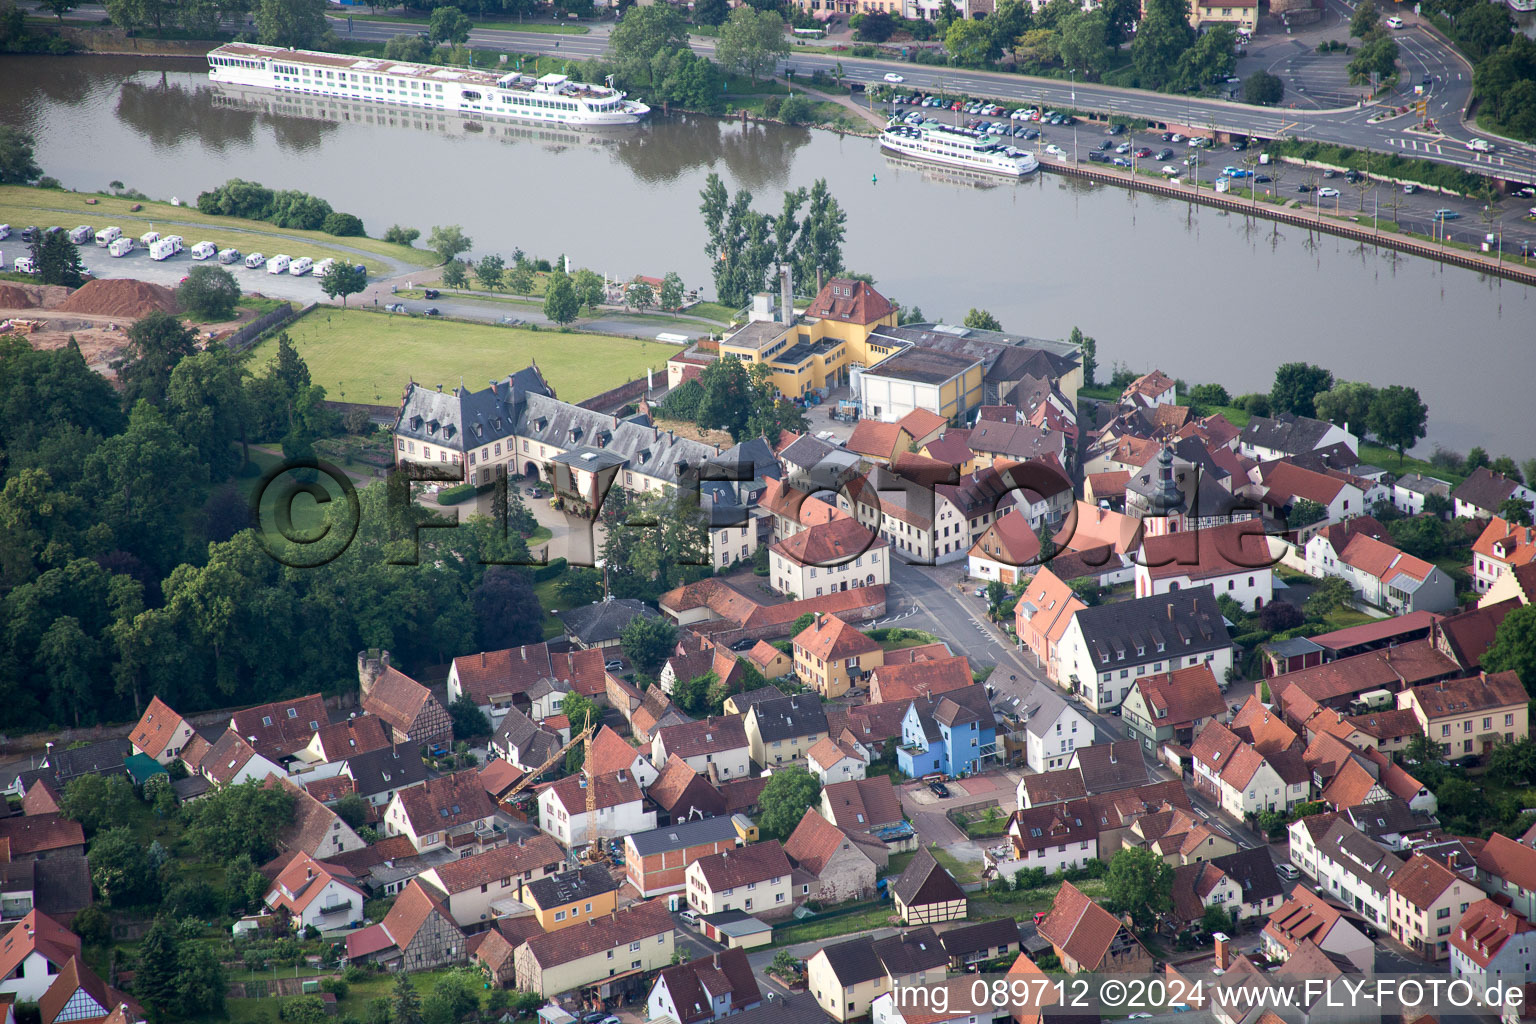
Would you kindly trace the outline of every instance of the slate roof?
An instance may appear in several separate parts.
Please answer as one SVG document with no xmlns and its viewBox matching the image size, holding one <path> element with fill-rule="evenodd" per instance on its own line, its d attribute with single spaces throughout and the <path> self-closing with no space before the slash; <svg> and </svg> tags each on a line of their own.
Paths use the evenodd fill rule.
<svg viewBox="0 0 1536 1024">
<path fill-rule="evenodd" d="M 1103 672 L 1121 666 L 1206 653 L 1228 647 L 1231 643 L 1212 589 L 1209 585 L 1176 591 L 1168 595 L 1157 595 L 1078 609 L 1075 618 L 1086 642 L 1087 652 L 1096 671 Z M 1159 643 L 1164 645 L 1163 653 L 1156 650 Z M 1144 653 L 1137 654 L 1138 645 Z"/>
<path fill-rule="evenodd" d="M 602 895 L 618 888 L 609 869 L 602 864 L 590 864 L 560 873 L 535 879 L 527 883 L 524 888 L 528 898 L 538 907 L 546 910 Z"/>
<path fill-rule="evenodd" d="M 37 909 L 62 921 L 72 920 L 74 913 L 93 903 L 92 884 L 88 856 L 65 851 L 53 853 L 43 859 L 32 862 L 34 881 L 34 902 Z"/>
<path fill-rule="evenodd" d="M 1451 498 L 1487 512 L 1496 513 L 1501 503 L 1514 494 L 1518 485 L 1515 481 L 1484 466 L 1477 469 L 1451 492 Z"/>
<path fill-rule="evenodd" d="M 254 750 L 275 761 L 305 747 L 321 725 L 328 724 L 329 718 L 322 697 L 317 693 L 291 699 L 267 703 L 233 713 L 229 727 L 242 739 L 249 741 Z"/>
<path fill-rule="evenodd" d="M 94 742 L 84 747 L 69 749 L 55 748 L 49 752 L 48 761 L 53 770 L 54 778 L 61 789 L 70 780 L 81 775 L 114 773 L 123 769 L 124 762 L 131 752 L 131 744 L 125 737 Z"/>
<path fill-rule="evenodd" d="M 632 599 L 614 599 L 578 606 L 557 614 L 568 634 L 580 644 L 591 647 L 616 641 L 625 627 L 636 618 L 659 618 L 659 612 L 640 601 Z"/>
<path fill-rule="evenodd" d="M 1244 446 L 1257 446 L 1293 454 L 1299 454 L 1313 451 L 1333 425 L 1327 421 L 1297 416 L 1291 413 L 1283 413 L 1275 418 L 1253 416 L 1241 432 L 1239 443 Z"/>
<path fill-rule="evenodd" d="M 963 957 L 971 953 L 984 952 L 1000 946 L 1017 946 L 1020 941 L 1018 922 L 1010 918 L 998 918 L 964 925 L 946 931 L 939 937 L 947 954 L 951 957 Z"/>
<path fill-rule="evenodd" d="M 533 770 L 543 764 L 563 746 L 560 737 L 552 731 L 543 728 L 513 706 L 507 710 L 493 740 L 493 745 L 503 752 L 516 754 L 516 759 L 524 769 Z"/>
<path fill-rule="evenodd" d="M 927 905 L 965 899 L 964 892 L 949 873 L 940 865 L 926 847 L 920 847 L 913 859 L 892 888 L 893 895 L 906 907 Z"/>
<path fill-rule="evenodd" d="M 764 742 L 803 737 L 828 732 L 827 720 L 819 698 L 813 694 L 800 694 L 754 704 L 748 714 L 749 718 L 755 720 L 759 734 Z"/>
<path fill-rule="evenodd" d="M 1259 903 L 1267 899 L 1281 895 L 1285 889 L 1267 849 L 1260 847 L 1241 851 L 1214 858 L 1210 861 L 1242 887 L 1244 902 Z"/>
<path fill-rule="evenodd" d="M 1133 740 L 1118 740 L 1110 743 L 1076 747 L 1071 760 L 1082 772 L 1085 787 L 1089 793 L 1104 793 L 1145 785 L 1149 780 L 1148 771 L 1139 744 Z"/>
<path fill-rule="evenodd" d="M 858 780 L 849 780 L 835 783 L 823 789 L 823 802 L 832 812 L 835 824 L 841 829 L 856 832 L 866 832 L 873 828 L 903 821 L 902 809 L 889 776 L 880 775 Z"/>
<path fill-rule="evenodd" d="M 1098 828 L 1085 801 L 1073 800 L 1021 808 L 1014 812 L 1010 819 L 1008 830 L 1015 847 L 1025 858 L 1032 852 L 1059 847 L 1066 848 L 1075 843 L 1097 838 Z"/>
<path fill-rule="evenodd" d="M 679 822 L 666 826 L 629 835 L 627 841 L 632 843 L 638 856 L 647 856 L 732 839 L 737 835 L 735 824 L 729 817 L 720 816 Z"/>
<path fill-rule="evenodd" d="M 846 988 L 885 976 L 885 968 L 876 954 L 872 940 L 866 935 L 850 940 L 823 946 L 817 954 L 825 957 L 835 979 Z"/>
<path fill-rule="evenodd" d="M 346 772 L 353 778 L 358 794 L 370 796 L 411 787 L 427 779 L 427 770 L 425 764 L 415 751 L 408 750 L 402 753 L 398 748 L 392 746 L 348 756 Z"/>
<path fill-rule="evenodd" d="M 948 954 L 938 936 L 930 926 L 909 929 L 883 938 L 874 939 L 872 944 L 875 954 L 880 960 L 887 974 L 894 979 L 948 966 Z"/>
<path fill-rule="evenodd" d="M 533 394 L 554 395 L 535 365 L 491 382 L 490 388 L 473 392 L 463 385 L 450 391 L 436 390 L 411 382 L 404 395 L 395 427 L 395 433 L 421 441 L 456 448 L 461 451 L 512 436 L 527 398 Z"/>
</svg>

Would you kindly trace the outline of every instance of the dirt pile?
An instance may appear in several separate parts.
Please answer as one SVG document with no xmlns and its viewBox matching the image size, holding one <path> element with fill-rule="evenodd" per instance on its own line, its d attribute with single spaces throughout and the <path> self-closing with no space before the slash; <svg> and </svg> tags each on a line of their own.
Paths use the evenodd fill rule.
<svg viewBox="0 0 1536 1024">
<path fill-rule="evenodd" d="M 162 286 L 129 279 L 105 279 L 88 282 L 55 308 L 62 311 L 137 319 L 155 311 L 176 312 L 177 308 L 174 291 Z"/>
<path fill-rule="evenodd" d="M 10 284 L 0 284 L 0 309 L 31 309 L 35 304 L 33 297 L 23 288 Z"/>
</svg>

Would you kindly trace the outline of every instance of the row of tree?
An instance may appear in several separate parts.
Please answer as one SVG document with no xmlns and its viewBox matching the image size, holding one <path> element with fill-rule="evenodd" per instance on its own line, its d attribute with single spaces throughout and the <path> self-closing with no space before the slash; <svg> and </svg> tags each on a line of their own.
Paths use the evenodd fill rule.
<svg viewBox="0 0 1536 1024">
<path fill-rule="evenodd" d="M 803 188 L 786 191 L 778 214 L 765 214 L 752 208 L 753 195 L 744 188 L 731 195 L 718 175 L 711 172 L 701 193 L 701 209 L 707 234 L 705 252 L 712 264 L 718 301 L 731 306 L 746 305 L 752 294 L 766 289 L 776 291 L 779 268 L 789 267 L 799 288 L 809 289 L 813 280 L 818 293 L 825 279 L 841 271 L 846 215 L 823 179 L 817 179 L 808 191 Z"/>
<path fill-rule="evenodd" d="M 204 213 L 270 222 L 279 228 L 318 231 L 342 237 L 361 236 L 366 234 L 362 221 L 354 215 L 335 211 L 326 200 L 295 190 L 275 190 L 259 184 L 238 179 L 231 179 L 222 185 L 199 194 L 196 208 Z"/>
</svg>

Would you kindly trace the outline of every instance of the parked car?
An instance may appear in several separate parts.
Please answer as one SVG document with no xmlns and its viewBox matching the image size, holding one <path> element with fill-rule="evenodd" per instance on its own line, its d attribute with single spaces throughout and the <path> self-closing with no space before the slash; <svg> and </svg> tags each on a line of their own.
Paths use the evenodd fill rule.
<svg viewBox="0 0 1536 1024">
<path fill-rule="evenodd" d="M 1296 191 L 1303 194 L 1309 193 L 1313 191 L 1313 187 L 1307 184 L 1303 183 L 1297 186 Z"/>
<path fill-rule="evenodd" d="M 1124 142 L 1115 147 L 1115 152 L 1122 154 L 1129 153 L 1133 147 L 1129 142 Z"/>
<path fill-rule="evenodd" d="M 1173 165 L 1166 165 L 1161 168 L 1161 173 L 1167 176 L 1179 176 L 1182 172 L 1180 167 Z"/>
<path fill-rule="evenodd" d="M 1415 194 L 1418 190 L 1418 186 L 1413 183 L 1405 183 L 1402 187 L 1402 194 Z"/>
<path fill-rule="evenodd" d="M 1104 140 L 1097 144 L 1096 149 L 1101 152 L 1104 152 L 1114 148 L 1114 144 L 1108 140 Z"/>
<path fill-rule="evenodd" d="M 1299 869 L 1292 865 L 1287 863 L 1283 863 L 1276 866 L 1276 872 L 1283 878 L 1290 880 L 1296 880 L 1300 875 Z"/>
<path fill-rule="evenodd" d="M 406 313 L 406 308 L 403 304 L 397 303 L 385 306 L 386 311 L 393 313 Z"/>
<path fill-rule="evenodd" d="M 934 781 L 928 784 L 930 789 L 940 799 L 948 798 L 950 794 L 945 783 L 938 781 Z"/>
<path fill-rule="evenodd" d="M 432 307 L 428 307 L 423 310 L 424 315 L 429 316 L 436 316 L 440 315 L 440 310 L 434 306 Z"/>
<path fill-rule="evenodd" d="M 1163 142 L 1170 142 L 1175 141 L 1174 133 L 1170 131 L 1164 131 L 1160 137 Z"/>
<path fill-rule="evenodd" d="M 605 671 L 614 673 L 623 671 L 623 662 L 616 660 L 605 661 Z"/>
<path fill-rule="evenodd" d="M 1520 243 L 1520 253 L 1522 257 L 1527 258 L 1536 256 L 1536 241 L 1525 240 Z"/>
<path fill-rule="evenodd" d="M 1150 148 L 1143 146 L 1134 150 L 1133 155 L 1139 159 L 1145 159 L 1153 156 L 1152 151 Z"/>
<path fill-rule="evenodd" d="M 440 294 L 439 290 L 430 288 L 424 289 L 424 298 L 431 300 L 439 299 Z"/>
<path fill-rule="evenodd" d="M 691 924 L 697 924 L 699 919 L 697 912 L 691 909 L 685 909 L 679 912 L 679 917 Z"/>
<path fill-rule="evenodd" d="M 1045 911 L 1038 911 L 1033 914 L 1033 922 L 1037 926 L 1045 920 L 1050 915 Z"/>
<path fill-rule="evenodd" d="M 1332 169 L 1325 169 L 1323 172 L 1322 177 L 1326 179 L 1331 179 L 1337 176 L 1337 172 Z"/>
<path fill-rule="evenodd" d="M 1159 161 L 1166 161 L 1172 159 L 1175 155 L 1173 150 L 1168 148 L 1163 148 L 1157 152 L 1153 158 Z"/>
<path fill-rule="evenodd" d="M 1332 198 L 1337 197 L 1341 194 L 1336 188 L 1325 186 L 1317 190 L 1317 195 L 1322 198 Z"/>
<path fill-rule="evenodd" d="M 1460 218 L 1460 213 L 1454 210 L 1444 208 L 1434 210 L 1433 219 L 1437 221 L 1448 221 Z"/>
<path fill-rule="evenodd" d="M 1261 174 L 1254 177 L 1254 182 L 1260 184 L 1271 183 L 1272 179 L 1271 176 Z"/>
<path fill-rule="evenodd" d="M 1124 133 L 1126 130 L 1126 125 L 1116 123 L 1109 126 L 1106 130 L 1106 134 L 1113 136 L 1117 136 Z"/>
</svg>

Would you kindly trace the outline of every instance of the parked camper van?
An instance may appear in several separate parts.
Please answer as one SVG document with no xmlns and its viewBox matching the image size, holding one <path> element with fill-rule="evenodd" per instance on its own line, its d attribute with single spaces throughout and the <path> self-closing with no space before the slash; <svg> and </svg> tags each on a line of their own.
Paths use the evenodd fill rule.
<svg viewBox="0 0 1536 1024">
<path fill-rule="evenodd" d="M 233 264 L 241 261 L 243 257 L 239 250 L 232 248 L 226 248 L 218 252 L 217 258 L 219 263 L 226 265 Z"/>
<path fill-rule="evenodd" d="M 124 236 L 120 227 L 113 226 L 108 227 L 96 232 L 95 237 L 96 245 L 102 247 L 108 247 L 114 242 Z"/>
<path fill-rule="evenodd" d="M 71 242 L 77 245 L 81 245 L 93 239 L 93 233 L 91 228 L 86 225 L 81 225 L 70 231 L 69 236 Z"/>
<path fill-rule="evenodd" d="M 206 241 L 201 241 L 192 247 L 191 252 L 191 257 L 195 260 L 200 261 L 204 261 L 214 257 L 217 252 L 217 248 L 212 242 Z"/>
<path fill-rule="evenodd" d="M 144 234 L 139 237 L 139 243 L 146 248 L 154 242 L 159 241 L 161 237 L 158 232 L 151 231 Z"/>
<path fill-rule="evenodd" d="M 282 254 L 278 254 L 269 258 L 266 262 L 266 266 L 268 274 L 280 274 L 286 271 L 289 267 L 292 261 L 289 256 Z"/>
<path fill-rule="evenodd" d="M 33 259 L 29 256 L 17 257 L 12 269 L 17 273 L 32 274 L 36 273 L 36 268 Z"/>
<path fill-rule="evenodd" d="M 122 257 L 133 251 L 136 246 L 134 240 L 130 237 L 117 237 L 108 246 L 109 255 L 113 257 Z"/>
<path fill-rule="evenodd" d="M 184 240 L 182 236 L 176 235 L 165 235 L 162 240 L 172 243 L 176 253 L 184 252 Z"/>
<path fill-rule="evenodd" d="M 266 258 L 260 252 L 255 252 L 245 257 L 244 264 L 246 268 L 255 269 L 264 265 Z"/>
<path fill-rule="evenodd" d="M 0 241 L 8 238 L 11 232 L 10 224 L 0 224 Z"/>
<path fill-rule="evenodd" d="M 291 262 L 289 269 L 290 276 L 302 276 L 309 273 L 315 264 L 312 259 L 308 257 L 301 257 Z"/>
<path fill-rule="evenodd" d="M 156 261 L 163 261 L 177 254 L 179 247 L 175 242 L 169 239 L 161 239 L 151 243 L 148 247 L 150 258 Z"/>
<path fill-rule="evenodd" d="M 314 264 L 313 269 L 313 273 L 316 278 L 323 277 L 335 262 L 333 258 L 326 258 Z"/>
</svg>

